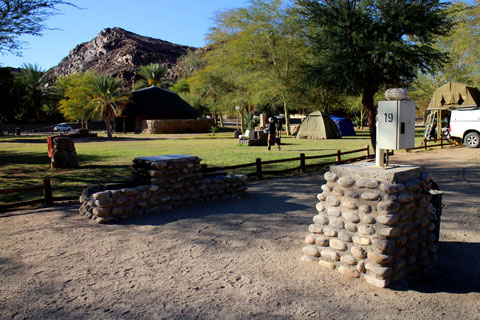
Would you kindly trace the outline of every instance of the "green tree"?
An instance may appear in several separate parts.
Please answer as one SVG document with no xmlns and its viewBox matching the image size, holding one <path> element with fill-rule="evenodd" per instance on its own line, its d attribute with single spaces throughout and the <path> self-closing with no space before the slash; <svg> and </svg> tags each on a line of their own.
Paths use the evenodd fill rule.
<svg viewBox="0 0 480 320">
<path fill-rule="evenodd" d="M 93 84 L 94 78 L 97 77 L 94 72 L 86 72 L 82 73 L 76 73 L 58 78 L 56 82 L 56 86 L 61 93 L 62 98 L 59 103 L 59 110 L 66 119 L 71 121 L 80 120 L 82 121 L 82 126 L 90 119 L 94 118 L 94 108 L 90 105 L 90 101 L 92 98 L 92 92 L 94 91 Z"/>
<path fill-rule="evenodd" d="M 454 22 L 454 26 L 451 33 L 446 36 L 439 37 L 434 46 L 445 55 L 451 58 L 444 63 L 441 69 L 434 73 L 420 73 L 410 88 L 410 92 L 409 96 L 416 100 L 421 112 L 425 111 L 436 89 L 450 81 L 461 82 L 474 86 L 480 86 L 480 45 L 478 41 L 480 37 L 480 1 L 476 0 L 474 5 L 461 1 L 455 2 L 452 6 L 448 8 L 448 14 Z"/>
<path fill-rule="evenodd" d="M 83 74 L 72 75 L 60 80 L 59 85 L 63 92 L 63 98 L 60 102 L 60 110 L 64 116 L 70 119 L 79 119 L 83 120 L 97 118 L 102 119 L 106 125 L 108 138 L 112 138 L 112 129 L 111 120 L 120 114 L 124 106 L 129 101 L 130 93 L 122 89 L 121 85 L 122 81 L 109 75 L 101 76 L 89 73 Z"/>
<path fill-rule="evenodd" d="M 0 121 L 6 122 L 15 120 L 15 115 L 19 112 L 20 104 L 20 99 L 19 95 L 15 94 L 18 90 L 15 84 L 15 80 L 14 76 L 9 68 L 0 68 L 0 95 L 2 98 L 2 103 L 0 103 Z"/>
<path fill-rule="evenodd" d="M 45 114 L 51 112 L 51 110 L 55 108 L 58 96 L 54 88 L 48 81 L 44 71 L 39 66 L 30 64 L 23 64 L 20 74 L 17 78 L 18 82 L 22 89 L 21 103 L 25 119 L 26 121 L 33 113 L 38 121 L 42 120 Z"/>
<path fill-rule="evenodd" d="M 349 95 L 362 95 L 362 105 L 367 111 L 372 145 L 375 146 L 376 131 L 375 124 L 376 109 L 374 103 L 374 96 L 377 91 L 388 86 L 405 86 L 415 79 L 418 71 L 427 73 L 437 69 L 446 61 L 445 55 L 433 46 L 437 37 L 447 35 L 453 24 L 446 9 L 450 3 L 434 0 L 412 1 L 338 0 L 321 1 L 311 0 L 297 0 L 300 14 L 304 17 L 309 42 L 316 55 L 308 69 L 309 78 L 318 80 L 327 88 L 334 90 L 339 87 L 343 87 Z"/>
<path fill-rule="evenodd" d="M 208 39 L 217 46 L 218 50 L 223 50 L 223 59 L 216 58 L 215 64 L 221 63 L 224 68 L 233 68 L 247 92 L 242 94 L 247 96 L 250 105 L 271 104 L 281 103 L 285 114 L 287 134 L 290 134 L 289 111 L 298 99 L 299 91 L 297 85 L 300 78 L 300 67 L 306 60 L 308 47 L 304 43 L 300 35 L 302 30 L 296 14 L 290 10 L 287 1 L 279 0 L 250 0 L 250 6 L 244 9 L 230 10 L 218 14 L 215 21 L 215 27 L 211 29 Z"/>
<path fill-rule="evenodd" d="M 139 76 L 143 78 L 137 81 L 136 82 L 134 88 L 137 89 L 153 86 L 161 87 L 165 86 L 164 78 L 168 71 L 166 67 L 157 63 L 153 63 L 145 66 L 141 66 L 137 74 Z"/>
<path fill-rule="evenodd" d="M 23 47 L 24 43 L 18 39 L 23 35 L 27 35 L 40 36 L 48 27 L 43 23 L 47 18 L 58 13 L 57 5 L 74 5 L 68 2 L 59 0 L 2 0 L 0 3 L 0 52 L 8 52 L 20 55 L 20 51 Z"/>
<path fill-rule="evenodd" d="M 169 89 L 172 91 L 178 93 L 176 94 L 184 93 L 188 93 L 190 92 L 190 88 L 186 79 L 182 79 L 178 81 Z"/>
</svg>

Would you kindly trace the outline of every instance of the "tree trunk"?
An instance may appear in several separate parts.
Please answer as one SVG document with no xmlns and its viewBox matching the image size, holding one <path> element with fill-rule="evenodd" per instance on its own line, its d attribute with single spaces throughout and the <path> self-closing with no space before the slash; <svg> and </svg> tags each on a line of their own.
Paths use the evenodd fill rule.
<svg viewBox="0 0 480 320">
<path fill-rule="evenodd" d="M 244 113 L 242 112 L 244 112 L 243 108 L 239 110 L 239 114 L 241 121 L 241 127 L 242 133 L 244 133 L 246 129 L 245 124 Z"/>
<path fill-rule="evenodd" d="M 372 91 L 365 91 L 362 97 L 362 104 L 365 110 L 367 111 L 368 115 L 368 125 L 370 133 L 371 142 L 374 152 L 376 149 L 376 111 L 374 103 L 374 96 L 376 91 L 370 90 Z"/>
<path fill-rule="evenodd" d="M 224 122 L 222 113 L 220 111 L 219 115 L 220 113 L 220 125 L 223 129 L 224 127 Z"/>
<path fill-rule="evenodd" d="M 286 135 L 289 136 L 291 135 L 290 122 L 290 117 L 288 108 L 287 103 L 288 102 L 284 101 L 284 109 L 285 121 L 285 125 Z"/>
<path fill-rule="evenodd" d="M 105 118 L 104 121 L 105 124 L 107 129 L 107 138 L 110 139 L 112 138 L 112 130 L 110 120 L 109 118 Z"/>
</svg>

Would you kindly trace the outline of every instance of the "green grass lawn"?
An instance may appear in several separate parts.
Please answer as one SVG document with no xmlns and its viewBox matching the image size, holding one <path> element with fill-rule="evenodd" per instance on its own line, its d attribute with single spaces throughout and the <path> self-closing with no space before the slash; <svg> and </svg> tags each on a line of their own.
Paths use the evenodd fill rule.
<svg viewBox="0 0 480 320">
<path fill-rule="evenodd" d="M 80 169 L 50 169 L 50 160 L 47 153 L 48 149 L 45 136 L 36 136 L 22 137 L 8 136 L 0 137 L 0 189 L 39 184 L 44 177 L 50 177 L 52 181 L 54 196 L 78 196 L 85 186 L 93 184 L 125 181 L 130 176 L 132 159 L 139 156 L 146 156 L 170 154 L 185 154 L 199 156 L 207 166 L 226 166 L 254 162 L 256 158 L 271 160 L 298 157 L 301 152 L 308 156 L 335 153 L 338 149 L 345 151 L 362 148 L 371 143 L 367 131 L 357 131 L 357 136 L 331 140 L 308 140 L 282 136 L 282 150 L 267 151 L 265 147 L 250 147 L 239 145 L 232 132 L 200 135 L 176 135 L 175 139 L 168 135 L 118 135 L 114 140 L 108 140 L 101 136 L 97 139 L 76 139 L 75 143 Z M 28 193 L 20 193 L 9 195 L 0 195 L 0 203 L 19 201 L 25 198 L 39 196 L 41 191 L 33 191 Z M 296 161 L 267 166 L 265 170 L 272 169 L 276 170 L 299 166 Z M 334 157 L 320 160 L 307 160 L 307 164 L 334 161 Z M 253 167 L 237 171 L 238 172 L 254 171 Z M 347 157 L 355 157 L 363 154 L 352 154 Z"/>
</svg>

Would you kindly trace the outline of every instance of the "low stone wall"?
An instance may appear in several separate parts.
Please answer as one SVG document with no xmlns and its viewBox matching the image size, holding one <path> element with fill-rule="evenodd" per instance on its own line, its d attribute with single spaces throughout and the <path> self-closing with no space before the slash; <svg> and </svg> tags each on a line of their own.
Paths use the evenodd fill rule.
<svg viewBox="0 0 480 320">
<path fill-rule="evenodd" d="M 174 133 L 206 133 L 211 131 L 211 127 L 216 125 L 214 119 L 186 119 L 176 120 L 170 119 L 168 120 L 145 120 L 142 125 L 142 132 L 151 134 Z"/>
<path fill-rule="evenodd" d="M 140 185 L 136 187 L 112 189 L 100 191 L 98 187 L 86 189 L 80 198 L 81 205 L 79 213 L 100 223 L 107 223 L 158 212 L 185 205 L 191 205 L 195 203 L 224 199 L 238 198 L 244 195 L 247 188 L 247 177 L 243 175 L 221 176 L 204 178 L 200 170 L 200 159 L 197 157 L 178 155 L 136 158 L 133 161 L 135 183 Z"/>
<path fill-rule="evenodd" d="M 303 249 L 304 254 L 302 261 L 315 261 L 325 268 L 337 270 L 347 277 L 365 279 L 369 284 L 380 287 L 387 287 L 392 283 L 417 274 L 437 261 L 437 248 L 434 232 L 435 226 L 432 222 L 433 207 L 430 201 L 431 180 L 423 167 L 413 166 L 401 166 L 386 170 L 376 167 L 370 163 L 357 163 L 345 165 L 334 166 L 325 174 L 326 184 L 322 186 L 323 192 L 317 195 L 319 202 L 316 207 L 318 212 L 313 218 L 314 223 L 308 227 L 310 233 L 305 240 L 306 245 Z"/>
</svg>

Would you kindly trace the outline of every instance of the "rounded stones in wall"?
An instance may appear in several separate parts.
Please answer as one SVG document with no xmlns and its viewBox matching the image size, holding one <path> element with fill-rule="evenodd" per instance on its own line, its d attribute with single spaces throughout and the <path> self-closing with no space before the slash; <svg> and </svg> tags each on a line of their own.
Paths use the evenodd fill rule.
<svg viewBox="0 0 480 320">
<path fill-rule="evenodd" d="M 311 245 L 315 244 L 315 241 L 316 239 L 314 235 L 307 235 L 305 239 L 305 243 L 307 244 L 311 244 Z"/>
<path fill-rule="evenodd" d="M 348 188 L 352 186 L 355 182 L 352 178 L 348 177 L 342 177 L 338 180 L 338 184 L 345 188 Z"/>
<path fill-rule="evenodd" d="M 326 200 L 327 205 L 332 207 L 336 207 L 340 206 L 340 202 L 336 197 L 332 196 L 328 196 Z"/>
<path fill-rule="evenodd" d="M 319 236 L 321 237 L 316 237 L 315 242 L 316 245 L 321 247 L 325 247 L 329 246 L 329 239 L 325 237 Z"/>
<path fill-rule="evenodd" d="M 370 245 L 372 243 L 370 239 L 370 238 L 358 236 L 356 235 L 352 237 L 353 242 L 356 244 L 366 246 Z"/>
<path fill-rule="evenodd" d="M 345 229 L 350 232 L 355 233 L 353 232 L 357 232 L 357 226 L 355 224 L 351 223 L 346 223 L 345 225 Z"/>
<path fill-rule="evenodd" d="M 341 257 L 340 259 L 342 263 L 349 265 L 355 265 L 357 264 L 357 260 L 350 254 L 346 254 L 342 256 Z"/>
<path fill-rule="evenodd" d="M 345 251 L 347 250 L 347 246 L 343 241 L 336 239 L 330 239 L 329 244 L 331 248 L 337 250 L 341 251 Z"/>
<path fill-rule="evenodd" d="M 317 247 L 313 245 L 308 245 L 303 247 L 303 252 L 307 255 L 309 255 L 315 257 L 319 257 L 320 255 L 320 253 Z"/>
<path fill-rule="evenodd" d="M 338 234 L 338 239 L 346 242 L 352 242 L 352 238 L 348 233 L 344 231 L 340 231 Z"/>
<path fill-rule="evenodd" d="M 360 273 L 356 268 L 348 267 L 343 265 L 338 268 L 339 273 L 340 273 L 345 276 L 351 278 L 358 278 L 360 277 Z"/>
<path fill-rule="evenodd" d="M 361 199 L 369 201 L 375 201 L 379 199 L 380 197 L 380 195 L 378 193 L 374 192 L 365 192 L 361 194 Z"/>
<path fill-rule="evenodd" d="M 363 259 L 367 257 L 367 253 L 363 248 L 354 246 L 352 247 L 351 247 L 350 251 L 353 256 L 358 259 Z"/>
<path fill-rule="evenodd" d="M 342 213 L 343 218 L 348 222 L 351 223 L 358 223 L 360 222 L 360 218 L 355 212 L 351 211 L 344 210 Z"/>
<path fill-rule="evenodd" d="M 356 187 L 359 188 L 364 188 L 373 189 L 377 188 L 377 187 L 379 183 L 376 179 L 370 178 L 361 178 L 356 181 Z"/>
<path fill-rule="evenodd" d="M 308 229 L 309 232 L 316 234 L 321 234 L 323 233 L 323 229 L 321 227 L 314 224 L 311 224 Z"/>
<path fill-rule="evenodd" d="M 326 179 L 329 182 L 334 182 L 338 180 L 338 175 L 335 173 L 329 171 L 324 174 L 325 181 Z"/>
<path fill-rule="evenodd" d="M 321 257 L 327 260 L 333 261 L 337 261 L 340 259 L 339 255 L 334 251 L 329 249 L 325 249 L 321 251 Z"/>
</svg>

